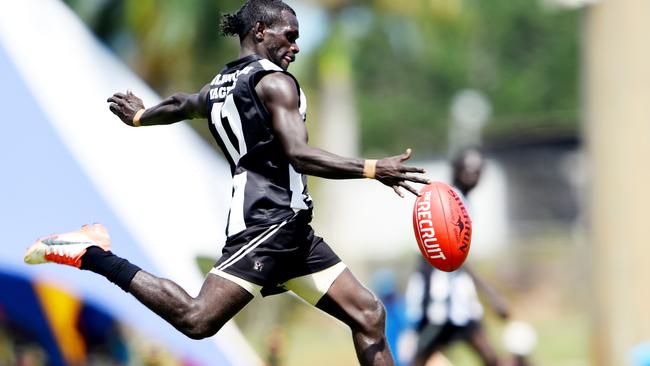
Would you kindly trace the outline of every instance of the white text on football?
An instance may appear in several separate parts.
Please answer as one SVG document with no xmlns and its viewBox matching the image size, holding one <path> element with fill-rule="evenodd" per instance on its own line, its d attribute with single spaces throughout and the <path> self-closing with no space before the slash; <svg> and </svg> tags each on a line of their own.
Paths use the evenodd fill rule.
<svg viewBox="0 0 650 366">
<path fill-rule="evenodd" d="M 433 223 L 431 219 L 431 210 L 430 212 L 431 204 L 431 192 L 429 191 L 424 193 L 425 194 L 423 199 L 416 204 L 418 205 L 417 212 L 418 226 L 422 240 L 422 244 L 425 248 L 427 253 L 431 259 L 439 259 L 446 260 L 446 257 L 442 251 L 435 235 L 435 231 L 433 227 Z"/>
</svg>

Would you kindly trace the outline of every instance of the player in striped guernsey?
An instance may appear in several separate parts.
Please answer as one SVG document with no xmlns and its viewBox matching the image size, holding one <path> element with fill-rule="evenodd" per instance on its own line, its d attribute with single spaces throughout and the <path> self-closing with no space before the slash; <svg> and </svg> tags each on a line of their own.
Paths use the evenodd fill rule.
<svg viewBox="0 0 650 366">
<path fill-rule="evenodd" d="M 241 48 L 238 59 L 227 64 L 213 80 L 196 94 L 177 93 L 146 110 L 140 99 L 131 93 L 117 93 L 108 99 L 110 110 L 129 126 L 141 126 L 168 124 L 191 118 L 208 118 L 211 131 L 229 162 L 233 179 L 232 199 L 223 254 L 207 277 L 198 296 L 193 298 L 174 282 L 154 276 L 110 252 L 107 233 L 101 225 L 87 226 L 76 232 L 41 239 L 28 250 L 25 259 L 28 263 L 53 262 L 72 265 L 101 274 L 117 284 L 189 337 L 200 339 L 213 335 L 255 296 L 263 296 L 291 290 L 308 302 L 346 323 L 351 328 L 358 359 L 362 365 L 392 365 L 393 361 L 384 333 L 385 310 L 378 299 L 357 280 L 325 242 L 310 227 L 312 202 L 307 190 L 305 174 L 334 179 L 375 178 L 402 196 L 401 188 L 417 194 L 409 182 L 428 183 L 426 179 L 411 173 L 423 173 L 423 169 L 407 167 L 401 164 L 410 157 L 411 152 L 378 160 L 342 157 L 308 145 L 305 125 L 306 99 L 295 78 L 286 71 L 298 52 L 299 27 L 294 10 L 280 0 L 248 0 L 236 13 L 223 15 L 222 34 L 239 36 Z"/>
<path fill-rule="evenodd" d="M 291 78 L 294 90 L 299 90 L 299 104 L 298 111 L 303 122 L 306 118 L 307 105 L 305 96 L 295 80 L 279 66 L 257 54 L 251 54 L 230 63 L 212 80 L 207 100 L 207 105 L 209 125 L 213 135 L 228 160 L 233 176 L 233 197 L 227 231 L 229 237 L 255 225 L 281 221 L 301 210 L 310 210 L 312 206 L 311 199 L 307 191 L 305 176 L 297 172 L 290 162 L 280 142 L 275 136 L 269 113 L 260 100 L 255 87 L 263 78 L 277 72 Z"/>
</svg>

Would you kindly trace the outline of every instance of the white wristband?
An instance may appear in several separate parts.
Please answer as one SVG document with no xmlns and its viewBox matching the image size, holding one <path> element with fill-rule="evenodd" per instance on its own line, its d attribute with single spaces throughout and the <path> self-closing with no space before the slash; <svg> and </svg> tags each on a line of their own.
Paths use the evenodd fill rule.
<svg viewBox="0 0 650 366">
<path fill-rule="evenodd" d="M 363 176 L 366 178 L 371 179 L 375 179 L 376 168 L 377 160 L 371 159 L 366 159 L 364 163 Z"/>
<path fill-rule="evenodd" d="M 139 110 L 135 113 L 135 114 L 132 121 L 134 127 L 139 127 L 141 126 L 140 119 L 145 110 L 144 108 Z"/>
</svg>

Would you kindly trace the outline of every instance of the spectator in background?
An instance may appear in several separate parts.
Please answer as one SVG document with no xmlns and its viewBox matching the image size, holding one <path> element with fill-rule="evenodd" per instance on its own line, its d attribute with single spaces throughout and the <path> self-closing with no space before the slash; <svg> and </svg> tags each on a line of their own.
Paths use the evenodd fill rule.
<svg viewBox="0 0 650 366">
<path fill-rule="evenodd" d="M 444 272 L 434 268 L 422 259 L 417 270 L 410 278 L 406 294 L 407 314 L 418 334 L 417 345 L 413 362 L 413 366 L 441 364 L 435 359 L 443 348 L 456 341 L 466 341 L 480 358 L 485 366 L 494 366 L 502 364 L 484 332 L 482 323 L 483 309 L 477 294 L 477 287 L 485 294 L 487 301 L 501 319 L 508 319 L 508 309 L 502 298 L 489 286 L 472 272 L 467 265 L 451 273 Z M 468 149 L 461 152 L 452 162 L 453 174 L 453 185 L 464 197 L 475 187 L 480 178 L 483 166 L 483 157 L 477 149 Z"/>
</svg>

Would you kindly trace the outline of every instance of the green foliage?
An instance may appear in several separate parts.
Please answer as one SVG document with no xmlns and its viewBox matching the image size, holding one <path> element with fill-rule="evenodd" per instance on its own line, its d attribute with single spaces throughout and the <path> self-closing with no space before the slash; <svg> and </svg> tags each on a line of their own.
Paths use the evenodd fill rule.
<svg viewBox="0 0 650 366">
<path fill-rule="evenodd" d="M 395 152 L 406 146 L 412 146 L 419 152 L 435 153 L 446 150 L 449 120 L 449 104 L 455 93 L 466 88 L 481 90 L 492 103 L 493 117 L 486 128 L 502 132 L 517 128 L 537 127 L 547 124 L 575 127 L 577 110 L 578 14 L 570 12 L 553 13 L 541 7 L 538 2 L 519 2 L 492 0 L 457 1 L 457 9 L 435 8 L 436 1 L 424 2 L 413 13 L 375 12 L 370 30 L 359 40 L 353 63 L 362 122 L 363 147 L 367 151 Z"/>
</svg>

